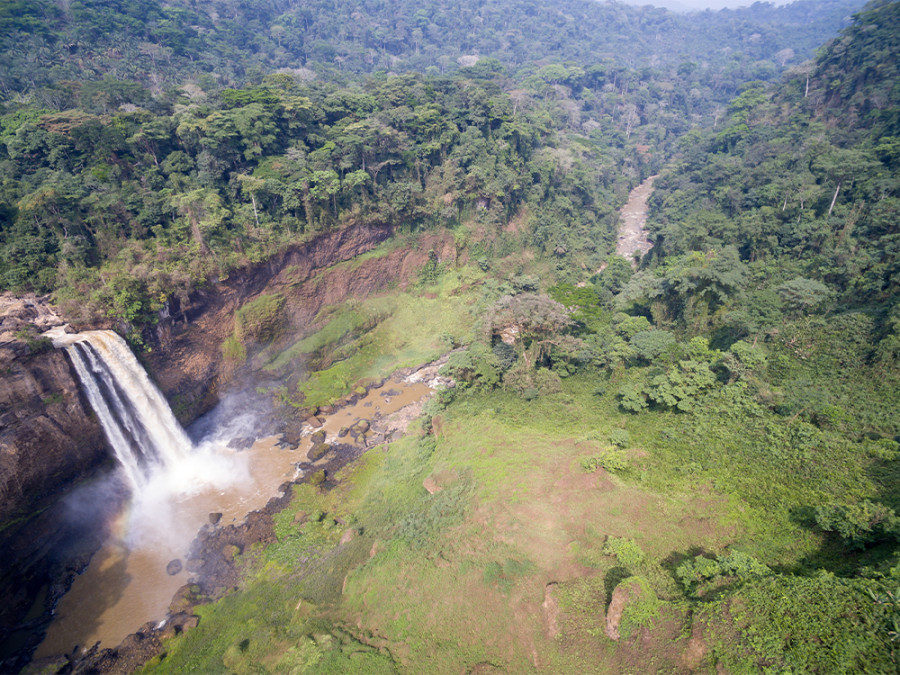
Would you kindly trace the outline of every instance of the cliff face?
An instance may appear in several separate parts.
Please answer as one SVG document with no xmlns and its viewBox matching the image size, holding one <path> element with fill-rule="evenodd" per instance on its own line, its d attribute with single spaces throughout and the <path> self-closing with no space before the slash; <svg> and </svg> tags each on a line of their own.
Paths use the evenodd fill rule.
<svg viewBox="0 0 900 675">
<path fill-rule="evenodd" d="M 386 226 L 360 225 L 325 233 L 315 239 L 272 258 L 263 264 L 235 273 L 230 277 L 193 294 L 187 306 L 175 306 L 157 326 L 151 342 L 153 349 L 141 357 L 183 424 L 211 409 L 218 399 L 218 393 L 231 375 L 223 369 L 221 345 L 234 329 L 234 312 L 247 301 L 264 292 L 271 292 L 275 286 L 282 287 L 277 280 L 287 275 L 290 279 L 288 286 L 298 286 L 321 270 L 371 250 L 392 236 L 392 228 Z"/>
<path fill-rule="evenodd" d="M 32 628 L 23 627 L 22 620 L 34 615 L 34 626 L 41 624 L 41 612 L 29 614 L 36 598 L 44 596 L 46 609 L 51 608 L 78 569 L 82 567 L 99 541 L 102 527 L 86 527 L 67 519 L 64 506 L 58 503 L 59 497 L 69 487 L 95 473 L 109 458 L 101 427 L 80 392 L 79 383 L 66 355 L 39 339 L 39 332 L 61 323 L 46 303 L 36 298 L 16 298 L 0 295 L 0 548 L 0 597 L 5 598 L 0 609 L 0 670 L 18 670 L 19 660 L 6 661 L 16 651 L 15 646 L 28 645 L 36 639 Z"/>
<path fill-rule="evenodd" d="M 25 515 L 37 508 L 63 484 L 72 482 L 89 474 L 108 457 L 101 427 L 80 392 L 80 386 L 65 353 L 40 342 L 32 329 L 26 339 L 17 336 L 41 319 L 39 305 L 26 299 L 14 305 L 8 297 L 4 314 L 0 316 L 0 415 L 0 523 Z M 41 328 L 49 328 L 52 322 L 45 320 Z"/>
<path fill-rule="evenodd" d="M 318 329 L 314 319 L 323 307 L 340 303 L 350 298 L 363 298 L 392 286 L 404 287 L 428 261 L 433 250 L 439 261 L 452 259 L 456 251 L 450 233 L 431 233 L 419 236 L 414 246 L 399 246 L 394 250 L 344 266 L 339 264 L 371 250 L 392 236 L 392 228 L 385 226 L 361 225 L 325 234 L 297 249 L 290 250 L 255 268 L 241 272 L 192 296 L 189 306 L 176 308 L 157 327 L 152 351 L 142 359 L 183 423 L 192 420 L 215 405 L 221 391 L 233 375 L 222 361 L 222 344 L 234 329 L 234 312 L 257 295 L 277 293 L 283 296 L 287 339 L 296 340 Z"/>
</svg>

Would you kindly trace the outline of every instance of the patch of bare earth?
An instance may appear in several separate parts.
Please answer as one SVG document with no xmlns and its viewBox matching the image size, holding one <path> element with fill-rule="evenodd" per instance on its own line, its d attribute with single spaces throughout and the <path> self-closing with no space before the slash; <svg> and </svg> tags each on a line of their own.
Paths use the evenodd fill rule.
<svg viewBox="0 0 900 675">
<path fill-rule="evenodd" d="M 651 558 L 659 559 L 694 546 L 717 550 L 734 538 L 734 528 L 723 526 L 716 517 L 720 510 L 717 499 L 709 495 L 684 496 L 676 500 L 625 484 L 605 472 L 585 473 L 577 461 L 559 462 L 567 455 L 574 458 L 585 453 L 573 439 L 557 447 L 545 466 L 529 471 L 530 481 L 524 491 L 520 483 L 508 494 L 481 504 L 471 516 L 477 521 L 477 531 L 520 553 L 537 566 L 538 572 L 526 582 L 537 597 L 522 602 L 515 614 L 533 606 L 532 622 L 518 616 L 506 635 L 524 652 L 537 649 L 536 669 L 542 670 L 553 667 L 545 654 L 559 652 L 579 659 L 588 652 L 603 672 L 655 672 L 659 669 L 680 671 L 701 669 L 704 664 L 702 645 L 682 639 L 686 618 L 683 610 L 668 605 L 653 626 L 619 642 L 613 651 L 607 638 L 586 632 L 587 628 L 603 630 L 606 620 L 602 593 L 591 601 L 594 613 L 585 624 L 584 616 L 572 622 L 558 602 L 559 589 L 566 583 L 596 577 L 598 569 L 586 566 L 577 553 L 593 548 L 595 558 L 605 536 L 632 537 Z M 521 451 L 536 456 L 547 449 L 523 447 Z M 503 598 L 494 598 L 501 604 L 492 610 L 503 611 Z M 535 636 L 535 622 L 541 634 Z"/>
</svg>

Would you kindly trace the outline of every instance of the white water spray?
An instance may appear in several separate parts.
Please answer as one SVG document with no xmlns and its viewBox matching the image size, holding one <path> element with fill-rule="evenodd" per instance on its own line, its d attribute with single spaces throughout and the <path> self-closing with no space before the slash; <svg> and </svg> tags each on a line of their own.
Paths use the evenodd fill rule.
<svg viewBox="0 0 900 675">
<path fill-rule="evenodd" d="M 123 339 L 114 332 L 102 330 L 70 335 L 60 331 L 51 336 L 56 347 L 64 347 L 70 356 L 88 399 L 99 419 L 106 435 L 134 491 L 139 492 L 154 473 L 171 469 L 185 461 L 191 453 L 192 445 L 159 390 L 151 381 Z"/>
<path fill-rule="evenodd" d="M 45 333 L 57 347 L 67 350 L 88 399 L 100 422 L 131 488 L 133 497 L 126 531 L 121 534 L 132 546 L 140 541 L 190 540 L 197 529 L 185 528 L 178 515 L 181 501 L 210 488 L 224 489 L 247 477 L 246 460 L 226 450 L 224 441 L 205 441 L 195 447 L 175 418 L 165 399 L 137 360 L 125 341 L 114 332 L 103 330 L 68 335 L 61 327 Z"/>
</svg>

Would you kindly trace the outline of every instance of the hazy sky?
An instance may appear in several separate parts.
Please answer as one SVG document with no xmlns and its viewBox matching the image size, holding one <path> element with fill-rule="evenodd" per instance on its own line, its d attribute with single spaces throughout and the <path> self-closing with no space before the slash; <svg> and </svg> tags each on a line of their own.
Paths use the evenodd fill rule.
<svg viewBox="0 0 900 675">
<path fill-rule="evenodd" d="M 652 5 L 660 7 L 664 7 L 674 11 L 686 11 L 710 9 L 717 10 L 727 7 L 732 8 L 752 5 L 756 0 L 620 0 L 628 4 L 641 6 L 646 5 Z M 768 0 L 774 4 L 779 5 L 786 4 L 788 0 Z"/>
</svg>

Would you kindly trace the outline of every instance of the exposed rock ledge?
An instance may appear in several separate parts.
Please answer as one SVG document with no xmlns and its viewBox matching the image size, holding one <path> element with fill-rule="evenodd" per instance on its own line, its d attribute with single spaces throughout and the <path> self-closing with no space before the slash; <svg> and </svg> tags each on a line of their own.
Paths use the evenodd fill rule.
<svg viewBox="0 0 900 675">
<path fill-rule="evenodd" d="M 102 429 L 83 398 L 65 353 L 49 347 L 39 339 L 39 332 L 62 323 L 45 299 L 0 294 L 0 526 L 0 545 L 4 549 L 0 561 L 0 597 L 5 598 L 0 610 L 0 645 L 27 614 L 36 596 L 50 584 L 47 603 L 52 603 L 65 590 L 66 580 L 76 571 L 57 555 L 62 548 L 67 550 L 66 558 L 81 559 L 90 555 L 91 534 L 64 526 L 53 507 L 63 486 L 72 485 L 89 476 L 108 460 Z M 8 655 L 0 652 L 0 662 Z"/>
</svg>

